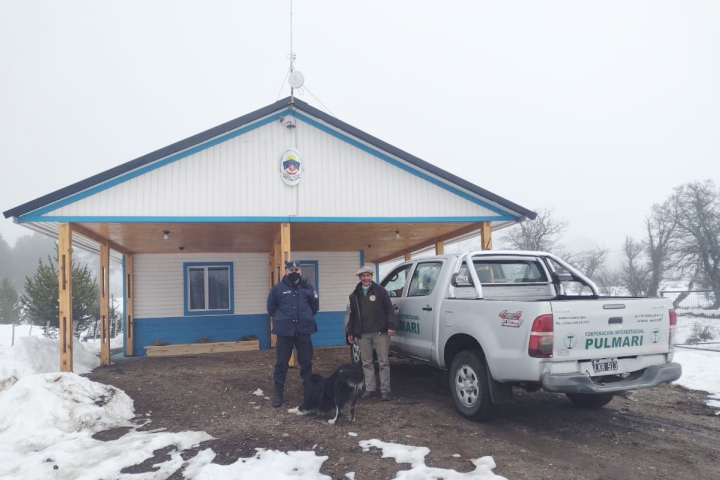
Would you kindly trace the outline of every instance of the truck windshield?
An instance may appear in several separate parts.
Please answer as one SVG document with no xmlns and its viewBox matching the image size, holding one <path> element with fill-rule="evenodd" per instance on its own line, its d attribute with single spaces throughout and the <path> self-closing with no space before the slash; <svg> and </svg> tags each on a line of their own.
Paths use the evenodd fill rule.
<svg viewBox="0 0 720 480">
<path fill-rule="evenodd" d="M 474 257 L 473 262 L 478 278 L 482 284 L 526 283 L 548 282 L 545 271 L 541 267 L 538 261 L 534 259 L 487 259 L 480 257 Z M 469 276 L 467 262 L 464 262 L 458 273 L 460 275 L 465 275 Z"/>
</svg>

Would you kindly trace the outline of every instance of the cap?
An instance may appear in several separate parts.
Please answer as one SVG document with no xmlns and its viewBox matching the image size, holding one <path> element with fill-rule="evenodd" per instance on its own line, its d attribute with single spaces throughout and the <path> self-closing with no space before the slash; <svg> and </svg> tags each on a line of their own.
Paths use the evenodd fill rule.
<svg viewBox="0 0 720 480">
<path fill-rule="evenodd" d="M 298 261 L 286 261 L 285 263 L 285 267 L 286 269 L 301 268 L 300 262 Z"/>
<path fill-rule="evenodd" d="M 368 266 L 363 266 L 357 271 L 356 275 L 360 276 L 359 275 L 364 273 L 368 273 L 372 275 L 374 274 L 374 272 L 372 268 Z"/>
</svg>

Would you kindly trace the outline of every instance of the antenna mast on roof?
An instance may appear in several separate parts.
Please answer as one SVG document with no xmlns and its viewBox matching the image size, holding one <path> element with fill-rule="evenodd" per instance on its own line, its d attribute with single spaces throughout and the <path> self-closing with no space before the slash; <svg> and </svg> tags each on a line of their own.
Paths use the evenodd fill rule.
<svg viewBox="0 0 720 480">
<path fill-rule="evenodd" d="M 291 88 L 290 104 L 294 103 L 294 89 L 302 87 L 304 81 L 304 77 L 302 73 L 298 71 L 294 71 L 294 62 L 296 58 L 296 54 L 293 52 L 292 35 L 292 0 L 290 0 L 290 53 L 288 57 L 290 60 L 290 68 L 289 73 L 288 82 Z"/>
</svg>

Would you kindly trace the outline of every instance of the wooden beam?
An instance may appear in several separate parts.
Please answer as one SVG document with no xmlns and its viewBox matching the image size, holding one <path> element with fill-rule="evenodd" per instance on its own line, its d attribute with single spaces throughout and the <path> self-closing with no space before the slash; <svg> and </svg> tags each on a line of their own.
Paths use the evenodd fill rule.
<svg viewBox="0 0 720 480">
<path fill-rule="evenodd" d="M 101 343 L 100 348 L 100 364 L 105 366 L 110 365 L 110 327 L 109 322 L 109 275 L 110 257 L 109 259 L 110 248 L 107 242 L 100 245 L 99 279 L 100 301 L 100 339 Z"/>
<path fill-rule="evenodd" d="M 125 337 L 125 356 L 134 356 L 134 350 L 133 344 L 134 336 L 134 288 L 133 265 L 133 255 L 124 255 L 124 267 L 125 276 L 124 280 L 125 308 L 125 323 L 124 327 Z"/>
<path fill-rule="evenodd" d="M 444 242 L 442 241 L 437 241 L 435 245 L 435 254 L 438 255 L 443 255 L 444 253 Z"/>
<path fill-rule="evenodd" d="M 277 229 L 273 237 L 273 241 L 272 270 L 273 274 L 271 278 L 272 285 L 279 282 L 282 278 L 284 270 L 283 249 L 283 224 L 279 224 Z M 270 345 L 272 349 L 276 346 L 277 336 L 271 333 L 270 340 Z M 272 331 L 274 318 L 270 317 L 270 330 Z"/>
<path fill-rule="evenodd" d="M 413 252 L 425 249 L 438 242 L 445 242 L 470 233 L 480 230 L 482 223 L 475 223 L 453 231 L 447 234 L 435 237 L 414 245 L 409 248 L 404 248 L 395 252 L 394 253 L 377 258 L 368 258 L 368 252 L 366 249 L 366 262 L 377 263 L 381 263 L 399 258 L 404 256 L 405 252 Z"/>
<path fill-rule="evenodd" d="M 492 250 L 492 235 L 491 222 L 482 222 L 480 231 L 481 235 L 481 250 Z"/>
<path fill-rule="evenodd" d="M 412 256 L 411 252 L 405 252 L 404 256 L 404 260 L 406 261 L 411 260 Z"/>
<path fill-rule="evenodd" d="M 284 275 L 285 266 L 285 262 L 291 260 L 291 231 L 289 222 L 284 222 L 279 225 L 278 230 L 274 237 L 273 248 L 273 254 L 274 258 L 273 263 L 275 272 L 277 272 L 275 282 L 276 283 L 280 281 Z M 294 349 L 288 364 L 292 367 L 297 365 L 297 361 Z M 277 336 L 271 333 L 270 344 L 272 349 L 276 347 L 277 340 Z M 270 317 L 270 331 L 272 328 L 274 319 Z"/>
<path fill-rule="evenodd" d="M 177 344 L 161 346 L 148 346 L 144 347 L 148 357 L 165 356 L 178 356 L 217 353 L 222 353 L 242 351 L 259 350 L 259 340 L 249 340 L 247 341 L 221 342 L 198 343 L 188 344 Z"/>
<path fill-rule="evenodd" d="M 291 237 L 290 222 L 285 222 L 280 224 L 280 237 L 282 257 L 281 262 L 281 270 L 284 270 L 284 262 L 291 260 Z"/>
<path fill-rule="evenodd" d="M 280 223 L 280 233 L 281 259 L 281 266 L 280 268 L 283 273 L 285 268 L 284 262 L 291 260 L 291 231 L 289 222 Z M 290 358 L 288 364 L 291 367 L 297 366 L 297 360 L 295 350 L 293 350 L 293 353 Z"/>
<path fill-rule="evenodd" d="M 58 231 L 58 271 L 59 293 L 59 330 L 60 352 L 60 372 L 73 372 L 73 333 L 72 300 L 72 230 L 69 223 L 60 223 Z"/>
<path fill-rule="evenodd" d="M 280 260 L 281 256 L 280 243 L 280 236 L 279 232 L 274 237 L 272 247 L 270 254 L 270 270 L 271 274 L 270 279 L 270 289 L 280 280 Z M 270 347 L 274 348 L 276 345 L 277 336 L 271 333 L 270 338 Z M 273 316 L 269 318 L 270 326 L 270 330 L 272 333 L 273 323 Z"/>
<path fill-rule="evenodd" d="M 77 233 L 90 239 L 100 244 L 100 245 L 107 244 L 111 249 L 123 254 L 124 255 L 131 255 L 132 252 L 121 246 L 82 226 L 76 224 L 72 224 L 71 227 L 73 232 Z"/>
</svg>

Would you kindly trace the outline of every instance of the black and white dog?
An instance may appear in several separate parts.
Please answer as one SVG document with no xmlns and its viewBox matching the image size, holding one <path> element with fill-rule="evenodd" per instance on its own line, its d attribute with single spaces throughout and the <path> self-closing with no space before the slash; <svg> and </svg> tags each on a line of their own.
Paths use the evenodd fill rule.
<svg viewBox="0 0 720 480">
<path fill-rule="evenodd" d="M 345 364 L 338 367 L 330 377 L 326 378 L 318 374 L 313 374 L 311 387 L 306 389 L 307 393 L 301 406 L 287 410 L 288 412 L 303 415 L 313 412 L 320 413 L 330 412 L 334 409 L 335 416 L 327 422 L 334 425 L 342 414 L 343 407 L 349 403 L 350 407 L 349 421 L 355 421 L 355 407 L 357 399 L 362 395 L 365 390 L 364 374 L 360 365 Z"/>
</svg>

